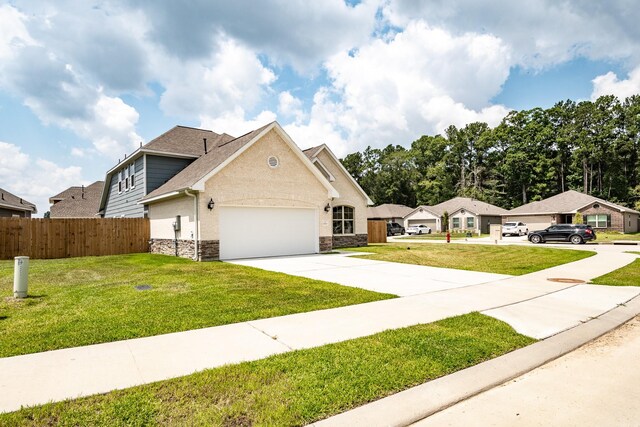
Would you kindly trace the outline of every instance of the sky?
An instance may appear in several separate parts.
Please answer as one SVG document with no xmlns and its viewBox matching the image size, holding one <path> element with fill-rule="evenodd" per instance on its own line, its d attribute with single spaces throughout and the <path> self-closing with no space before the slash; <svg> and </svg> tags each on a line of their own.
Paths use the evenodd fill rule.
<svg viewBox="0 0 640 427">
<path fill-rule="evenodd" d="M 494 127 L 510 110 L 552 106 L 563 99 L 587 100 L 611 93 L 622 99 L 640 92 L 640 10 L 636 0 L 361 0 L 233 0 L 193 0 L 182 2 L 166 0 L 57 0 L 0 0 L 0 187 L 36 204 L 40 215 L 49 210 L 48 198 L 72 185 L 86 185 L 104 178 L 106 171 L 138 147 L 178 124 L 239 136 L 276 119 L 302 149 L 325 142 L 339 157 L 366 148 L 398 144 L 407 147 L 422 135 L 441 133 L 447 126 L 482 121 Z"/>
</svg>

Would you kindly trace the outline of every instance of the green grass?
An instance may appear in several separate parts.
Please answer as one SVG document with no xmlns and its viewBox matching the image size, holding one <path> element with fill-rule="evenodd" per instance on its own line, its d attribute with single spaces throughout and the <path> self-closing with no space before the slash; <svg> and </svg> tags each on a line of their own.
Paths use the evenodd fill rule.
<svg viewBox="0 0 640 427">
<path fill-rule="evenodd" d="M 592 280 L 593 283 L 601 285 L 616 286 L 640 286 L 640 259 L 638 259 L 626 266 Z"/>
<path fill-rule="evenodd" d="M 520 275 L 525 274 L 593 256 L 594 252 L 575 250 L 520 246 L 474 245 L 413 243 L 412 244 L 381 244 L 358 248 L 350 248 L 346 250 L 370 252 L 374 255 L 365 255 L 360 258 L 448 268 L 513 275 Z"/>
<path fill-rule="evenodd" d="M 625 233 L 607 232 L 601 232 L 596 229 L 596 235 L 597 237 L 596 242 L 600 243 L 604 243 L 611 242 L 619 240 L 631 240 L 640 241 L 640 233 L 631 233 L 623 234 Z"/>
<path fill-rule="evenodd" d="M 429 233 L 431 234 L 412 235 L 408 235 L 400 237 L 397 237 L 397 239 L 406 240 L 418 239 L 425 240 L 446 240 L 446 233 Z M 465 233 L 452 233 L 450 236 L 451 240 L 462 240 L 468 238 Z M 472 233 L 472 236 L 469 238 L 477 238 L 488 237 L 488 234 L 481 234 L 479 237 L 476 233 Z"/>
<path fill-rule="evenodd" d="M 13 261 L 0 261 L 0 357 L 141 337 L 219 325 L 386 299 L 394 296 L 324 282 L 220 262 L 198 263 L 185 259 L 159 255 L 137 254 L 120 256 L 74 258 L 55 260 L 31 260 L 29 274 L 29 298 L 17 301 L 12 298 L 13 276 Z M 151 290 L 139 291 L 134 288 L 138 285 L 151 285 Z"/>
<path fill-rule="evenodd" d="M 22 410 L 0 416 L 0 426 L 77 425 L 140 426 L 163 425 L 239 426 L 304 425 L 495 357 L 534 342 L 531 338 L 518 334 L 504 322 L 476 313 L 472 313 L 429 324 L 387 331 L 371 336 L 326 346 L 279 355 L 258 361 L 226 366 L 179 378 L 91 397 Z"/>
</svg>

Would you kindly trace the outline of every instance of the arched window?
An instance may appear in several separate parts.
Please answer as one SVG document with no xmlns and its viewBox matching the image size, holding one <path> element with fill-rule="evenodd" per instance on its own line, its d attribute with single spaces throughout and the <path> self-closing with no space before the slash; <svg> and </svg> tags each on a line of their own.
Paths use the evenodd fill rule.
<svg viewBox="0 0 640 427">
<path fill-rule="evenodd" d="M 333 234 L 335 235 L 354 234 L 354 208 L 347 206 L 337 206 L 333 208 Z"/>
</svg>

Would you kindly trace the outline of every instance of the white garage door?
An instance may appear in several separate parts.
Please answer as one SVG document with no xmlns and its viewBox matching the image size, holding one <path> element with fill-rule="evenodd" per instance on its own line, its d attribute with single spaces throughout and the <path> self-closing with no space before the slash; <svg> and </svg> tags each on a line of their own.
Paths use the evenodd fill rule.
<svg viewBox="0 0 640 427">
<path fill-rule="evenodd" d="M 319 247 L 317 214 L 315 209 L 235 207 L 220 207 L 219 222 L 220 259 L 231 259 L 316 253 Z"/>
<path fill-rule="evenodd" d="M 434 219 L 412 219 L 408 220 L 408 226 L 415 225 L 425 225 L 431 227 L 434 231 L 436 227 L 436 220 Z"/>
</svg>

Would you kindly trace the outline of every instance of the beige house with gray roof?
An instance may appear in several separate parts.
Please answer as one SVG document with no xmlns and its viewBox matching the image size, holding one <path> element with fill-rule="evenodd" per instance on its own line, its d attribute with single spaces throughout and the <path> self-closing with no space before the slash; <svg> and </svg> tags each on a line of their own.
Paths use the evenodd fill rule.
<svg viewBox="0 0 640 427">
<path fill-rule="evenodd" d="M 276 121 L 237 138 L 220 140 L 165 183 L 143 197 L 138 203 L 146 206 L 151 229 L 151 251 L 203 260 L 244 258 L 315 253 L 327 251 L 341 246 L 362 246 L 367 244 L 367 223 L 366 208 L 372 202 L 327 146 L 323 145 L 301 151 Z"/>
<path fill-rule="evenodd" d="M 396 204 L 383 204 L 378 206 L 367 208 L 367 218 L 371 220 L 384 220 L 388 222 L 396 222 L 403 225 L 405 215 L 413 211 L 413 208 L 404 205 Z"/>
<path fill-rule="evenodd" d="M 502 222 L 520 221 L 526 223 L 530 231 L 544 229 L 553 224 L 568 223 L 574 223 L 576 213 L 581 213 L 583 217 L 583 222 L 590 225 L 597 230 L 615 231 L 625 233 L 637 232 L 640 227 L 640 212 L 608 201 L 573 190 L 569 190 L 543 200 L 529 203 L 511 210 L 502 216 Z"/>
<path fill-rule="evenodd" d="M 419 206 L 404 217 L 405 228 L 414 225 L 424 224 L 430 227 L 436 232 L 442 232 L 445 228 L 441 222 L 445 212 L 449 214 L 449 220 L 448 229 L 454 232 L 476 232 L 488 233 L 490 224 L 501 224 L 501 215 L 508 212 L 504 209 L 472 198 L 456 197 L 449 200 L 433 206 Z"/>
</svg>

